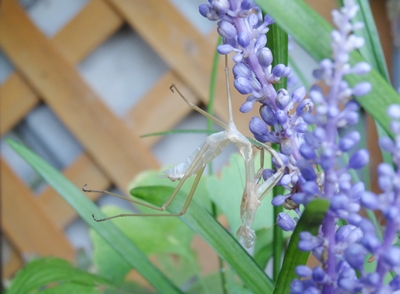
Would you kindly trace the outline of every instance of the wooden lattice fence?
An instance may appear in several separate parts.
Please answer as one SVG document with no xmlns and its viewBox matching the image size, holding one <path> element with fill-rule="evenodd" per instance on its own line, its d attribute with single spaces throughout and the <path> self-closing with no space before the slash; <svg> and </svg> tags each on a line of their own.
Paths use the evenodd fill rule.
<svg viewBox="0 0 400 294">
<path fill-rule="evenodd" d="M 159 167 L 149 148 L 156 144 L 159 137 L 152 137 L 145 140 L 140 139 L 138 135 L 161 130 L 158 119 L 162 119 L 162 130 L 171 129 L 189 113 L 190 109 L 168 90 L 171 83 L 177 84 L 190 100 L 196 103 L 207 103 L 210 73 L 217 35 L 203 36 L 193 26 L 168 0 L 92 0 L 61 30 L 50 40 L 33 24 L 17 0 L 2 0 L 0 14 L 0 46 L 17 70 L 1 85 L 0 132 L 3 137 L 18 124 L 29 112 L 41 103 L 47 104 L 83 147 L 84 151 L 75 162 L 61 172 L 79 187 L 86 181 L 98 189 L 106 189 L 114 185 L 125 191 L 127 184 L 137 173 L 146 169 Z M 8 260 L 3 267 L 3 278 L 9 278 L 23 265 L 23 254 L 52 255 L 73 261 L 75 253 L 63 230 L 77 215 L 50 187 L 36 196 L 2 159 L 1 164 L 1 190 L 2 232 L 13 250 Z M 122 119 L 114 115 L 104 104 L 98 96 L 83 80 L 75 66 L 120 28 L 126 23 L 145 40 L 170 68 L 154 86 Z M 223 119 L 227 119 L 223 70 L 221 61 L 215 106 L 216 114 Z M 247 125 L 252 113 L 245 115 L 234 115 L 241 132 L 248 134 Z M 234 98 L 234 109 L 238 110 L 243 98 Z M 91 194 L 93 200 L 100 196 Z"/>
</svg>

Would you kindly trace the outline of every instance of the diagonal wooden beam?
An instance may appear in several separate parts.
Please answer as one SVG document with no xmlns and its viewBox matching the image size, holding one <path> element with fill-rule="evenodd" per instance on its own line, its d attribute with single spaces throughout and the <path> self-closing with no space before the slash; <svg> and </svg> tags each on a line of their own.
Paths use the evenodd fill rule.
<svg viewBox="0 0 400 294">
<path fill-rule="evenodd" d="M 52 222 L 42 208 L 31 194 L 31 192 L 12 171 L 3 160 L 0 160 L 2 199 L 2 206 L 8 209 L 2 209 L 2 229 L 6 234 L 11 237 L 13 245 L 16 246 L 18 251 L 24 253 L 42 255 L 51 255 L 61 257 L 66 259 L 72 261 L 74 257 L 74 250 L 65 235 L 62 229 Z"/>
<path fill-rule="evenodd" d="M 117 118 L 110 111 L 87 85 L 77 73 L 75 69 L 35 27 L 18 4 L 11 0 L 7 0 L 2 2 L 2 10 L 0 16 L 0 45 L 35 91 L 41 96 L 76 137 L 106 173 L 120 188 L 124 188 L 135 174 L 142 170 L 156 167 L 157 163 L 149 151 L 143 145 L 137 136 L 127 136 L 131 131 Z M 93 130 L 99 130 L 94 135 Z"/>
</svg>

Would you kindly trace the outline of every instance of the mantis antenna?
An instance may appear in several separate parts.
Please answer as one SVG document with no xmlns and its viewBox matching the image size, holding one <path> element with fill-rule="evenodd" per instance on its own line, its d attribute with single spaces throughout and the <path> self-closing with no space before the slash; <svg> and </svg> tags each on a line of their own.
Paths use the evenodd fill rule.
<svg viewBox="0 0 400 294">
<path fill-rule="evenodd" d="M 185 202 L 180 212 L 175 214 L 162 214 L 158 213 L 144 214 L 137 213 L 125 214 L 121 214 L 97 220 L 93 214 L 94 220 L 98 222 L 120 217 L 133 216 L 180 216 L 184 214 L 189 206 L 206 165 L 212 160 L 217 157 L 228 144 L 232 143 L 237 147 L 245 162 L 246 178 L 246 182 L 241 202 L 240 213 L 242 224 L 237 232 L 237 236 L 242 243 L 248 248 L 254 246 L 255 236 L 255 232 L 250 227 L 254 220 L 255 214 L 260 202 L 265 196 L 279 181 L 283 174 L 284 169 L 282 161 L 279 155 L 270 146 L 260 143 L 260 146 L 276 158 L 281 167 L 272 177 L 258 186 L 255 171 L 253 151 L 251 142 L 241 133 L 237 129 L 233 120 L 229 80 L 229 70 L 227 64 L 227 55 L 225 58 L 225 71 L 229 120 L 227 124 L 203 110 L 186 99 L 174 84 L 169 87 L 172 92 L 176 91 L 181 98 L 186 102 L 189 107 L 203 115 L 222 127 L 223 131 L 209 135 L 203 144 L 196 149 L 185 161 L 178 165 L 165 171 L 163 175 L 172 181 L 179 180 L 179 183 L 165 203 L 161 206 L 152 205 L 145 202 L 112 193 L 107 191 L 87 189 L 87 184 L 81 189 L 85 192 L 94 192 L 103 193 L 123 199 L 159 211 L 165 211 L 173 200 L 186 180 L 191 176 L 196 175 L 194 182 Z"/>
</svg>

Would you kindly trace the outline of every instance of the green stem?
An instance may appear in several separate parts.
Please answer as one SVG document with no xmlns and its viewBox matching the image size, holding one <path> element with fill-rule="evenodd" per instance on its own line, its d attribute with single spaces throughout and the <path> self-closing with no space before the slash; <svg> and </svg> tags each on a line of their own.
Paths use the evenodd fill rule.
<svg viewBox="0 0 400 294">
<path fill-rule="evenodd" d="M 274 57 L 272 67 L 278 64 L 283 64 L 288 65 L 288 35 L 276 24 L 272 24 L 270 28 L 269 32 L 267 33 L 268 45 Z M 277 281 L 281 268 L 281 264 L 284 241 L 283 233 L 279 226 L 274 226 L 273 231 L 273 280 Z M 281 78 L 279 83 L 273 84 L 276 91 L 282 88 L 287 89 L 287 78 Z M 273 197 L 284 193 L 284 189 L 280 186 L 273 187 Z M 279 213 L 283 211 L 283 208 L 281 207 L 274 206 L 274 211 L 273 216 L 275 221 Z M 274 149 L 279 150 L 278 146 L 274 146 Z"/>
</svg>

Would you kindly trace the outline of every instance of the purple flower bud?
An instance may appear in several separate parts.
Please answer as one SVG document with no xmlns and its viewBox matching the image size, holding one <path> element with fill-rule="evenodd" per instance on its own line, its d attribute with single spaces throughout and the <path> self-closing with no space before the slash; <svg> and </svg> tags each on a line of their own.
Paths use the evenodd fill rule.
<svg viewBox="0 0 400 294">
<path fill-rule="evenodd" d="M 312 277 L 315 282 L 319 283 L 323 282 L 326 278 L 326 274 L 324 270 L 319 266 L 317 266 L 313 269 L 312 273 Z"/>
<path fill-rule="evenodd" d="M 316 156 L 315 150 L 310 147 L 310 146 L 306 144 L 302 144 L 299 149 L 300 154 L 306 159 L 314 159 Z"/>
<path fill-rule="evenodd" d="M 349 197 L 354 200 L 359 200 L 361 195 L 363 194 L 365 190 L 365 186 L 363 182 L 359 182 L 355 184 L 354 184 L 351 189 L 348 193 L 349 193 Z"/>
<path fill-rule="evenodd" d="M 292 200 L 293 201 L 298 204 L 306 204 L 305 201 L 306 197 L 305 193 L 300 192 L 298 193 L 293 194 L 291 198 Z"/>
<path fill-rule="evenodd" d="M 264 48 L 267 42 L 267 39 L 265 35 L 263 34 L 258 37 L 254 47 L 256 51 L 262 48 Z"/>
<path fill-rule="evenodd" d="M 207 18 L 207 14 L 208 14 L 211 8 L 212 7 L 208 4 L 201 4 L 199 7 L 199 11 L 202 16 Z"/>
<path fill-rule="evenodd" d="M 369 63 L 365 62 L 359 62 L 353 67 L 352 72 L 356 74 L 361 75 L 368 73 L 371 69 L 371 67 Z"/>
<path fill-rule="evenodd" d="M 231 51 L 232 53 L 233 47 L 231 45 L 227 44 L 221 44 L 223 45 L 219 45 L 217 48 L 218 53 L 222 55 L 226 55 L 230 53 Z"/>
<path fill-rule="evenodd" d="M 319 127 L 315 128 L 314 132 L 314 136 L 321 142 L 326 141 L 326 132 L 322 127 Z M 327 150 L 325 150 L 325 154 L 327 154 Z"/>
<path fill-rule="evenodd" d="M 276 112 L 276 117 L 278 124 L 283 125 L 287 122 L 288 118 L 286 114 L 283 110 L 279 109 Z"/>
<path fill-rule="evenodd" d="M 292 155 L 293 151 L 293 144 L 292 140 L 288 139 L 283 139 L 280 144 L 280 151 L 284 154 L 289 156 Z"/>
<path fill-rule="evenodd" d="M 253 8 L 255 5 L 253 1 L 251 0 L 243 0 L 241 4 L 241 9 L 245 10 L 249 10 Z"/>
<path fill-rule="evenodd" d="M 230 7 L 229 1 L 227 0 L 214 0 L 210 2 L 214 8 L 215 9 L 221 13 L 225 13 Z"/>
<path fill-rule="evenodd" d="M 310 251 L 314 249 L 319 246 L 321 242 L 319 241 L 313 236 L 308 232 L 301 232 L 299 236 L 300 236 L 300 240 L 298 244 L 298 248 L 303 251 Z"/>
<path fill-rule="evenodd" d="M 308 129 L 308 125 L 305 123 L 298 123 L 295 127 L 295 131 L 299 133 L 303 133 L 307 132 Z"/>
<path fill-rule="evenodd" d="M 255 102 L 249 101 L 245 101 L 247 102 L 244 102 L 241 106 L 239 110 L 241 111 L 239 112 L 245 113 L 249 112 L 253 107 L 254 103 Z"/>
<path fill-rule="evenodd" d="M 373 193 L 369 191 L 365 191 L 362 196 L 361 199 L 361 203 L 365 208 L 373 210 L 377 209 L 379 205 L 379 201 L 376 195 Z"/>
<path fill-rule="evenodd" d="M 290 70 L 288 73 L 287 67 L 283 64 L 277 64 L 272 70 L 272 74 L 277 77 L 283 77 L 288 75 L 289 73 L 290 75 Z"/>
<path fill-rule="evenodd" d="M 325 98 L 320 87 L 311 87 L 309 95 L 310 95 L 310 99 L 316 104 L 325 104 Z"/>
<path fill-rule="evenodd" d="M 393 188 L 393 184 L 392 180 L 390 176 L 379 176 L 378 179 L 378 184 L 381 190 L 385 192 L 388 192 L 392 190 Z"/>
<path fill-rule="evenodd" d="M 265 123 L 271 126 L 273 126 L 277 123 L 276 116 L 272 109 L 267 105 L 264 105 L 260 107 L 260 114 Z"/>
<path fill-rule="evenodd" d="M 248 22 L 251 28 L 255 27 L 258 24 L 259 20 L 257 16 L 258 15 L 252 14 L 248 17 Z"/>
<path fill-rule="evenodd" d="M 354 125 L 358 123 L 359 119 L 359 114 L 357 112 L 353 111 L 346 111 L 344 117 L 345 120 L 348 125 Z"/>
<path fill-rule="evenodd" d="M 233 57 L 233 61 L 236 63 L 240 63 L 241 62 L 243 58 L 243 54 L 239 53 L 238 53 Z"/>
<path fill-rule="evenodd" d="M 354 225 L 356 225 L 362 230 L 365 235 L 369 234 L 373 234 L 375 233 L 375 229 L 372 223 L 368 219 L 362 218 L 362 220 L 356 224 Z"/>
<path fill-rule="evenodd" d="M 300 294 L 304 293 L 305 287 L 303 286 L 304 282 L 297 279 L 295 279 L 291 282 L 290 287 L 290 293 L 295 294 Z"/>
<path fill-rule="evenodd" d="M 309 195 L 316 195 L 320 194 L 319 186 L 318 186 L 316 182 L 312 181 L 306 181 L 302 186 L 304 192 Z"/>
<path fill-rule="evenodd" d="M 387 114 L 390 118 L 395 119 L 400 119 L 400 105 L 398 104 L 391 104 L 387 109 Z"/>
<path fill-rule="evenodd" d="M 335 195 L 331 198 L 330 209 L 336 211 L 334 210 L 339 210 L 346 209 L 347 206 L 349 202 L 349 200 L 347 196 L 343 194 L 338 194 L 336 195 Z"/>
<path fill-rule="evenodd" d="M 276 196 L 272 199 L 271 204 L 275 206 L 279 206 L 283 205 L 283 204 L 285 201 L 287 197 L 288 196 L 281 195 L 277 195 L 279 196 Z"/>
<path fill-rule="evenodd" d="M 344 252 L 344 255 L 348 263 L 355 269 L 361 269 L 363 266 L 364 260 L 367 253 L 366 249 L 361 245 L 356 243 L 355 243 L 346 248 Z"/>
<path fill-rule="evenodd" d="M 311 100 L 312 99 L 303 99 L 298 105 L 296 109 L 296 111 L 297 115 L 301 116 L 304 113 L 311 113 L 313 108 L 313 104 Z"/>
<path fill-rule="evenodd" d="M 386 137 L 384 137 L 379 139 L 379 144 L 380 146 L 384 151 L 391 152 L 396 148 L 393 142 L 390 138 Z"/>
<path fill-rule="evenodd" d="M 393 291 L 395 291 L 400 290 L 400 276 L 395 276 L 390 282 L 389 284 Z"/>
<path fill-rule="evenodd" d="M 269 48 L 265 47 L 262 48 L 262 49 L 258 51 L 257 57 L 259 62 L 261 66 L 266 67 L 270 66 L 273 60 L 272 52 L 271 52 Z"/>
<path fill-rule="evenodd" d="M 284 110 L 289 103 L 290 103 L 291 99 L 289 95 L 287 90 L 285 89 L 281 89 L 277 92 L 276 103 L 276 104 L 279 109 Z"/>
<path fill-rule="evenodd" d="M 373 254 L 377 252 L 381 245 L 381 243 L 377 237 L 375 235 L 371 234 L 366 234 L 362 239 L 362 241 L 361 241 L 364 247 Z"/>
<path fill-rule="evenodd" d="M 393 246 L 391 246 L 391 247 L 383 252 L 382 255 L 383 260 L 389 265 L 392 266 L 396 266 L 400 265 L 400 248 Z"/>
<path fill-rule="evenodd" d="M 291 182 L 291 176 L 288 174 L 287 174 L 283 176 L 280 181 L 280 184 L 286 186 L 290 184 Z"/>
<path fill-rule="evenodd" d="M 306 90 L 304 86 L 297 88 L 292 94 L 292 99 L 293 103 L 296 103 L 300 101 L 304 98 L 306 94 Z"/>
<path fill-rule="evenodd" d="M 252 116 L 254 117 L 250 120 L 249 127 L 250 131 L 256 136 L 260 137 L 264 136 L 268 136 L 267 135 L 269 131 L 267 126 L 259 117 L 255 116 Z M 260 142 L 264 142 L 268 140 L 263 140 Z M 256 139 L 260 141 L 257 137 Z"/>
<path fill-rule="evenodd" d="M 293 220 L 290 216 L 285 213 L 282 212 L 278 214 L 277 219 L 277 223 L 282 230 L 287 231 L 291 231 L 294 229 L 295 225 L 294 221 Z"/>
<path fill-rule="evenodd" d="M 394 206 L 389 206 L 391 207 L 387 207 L 387 209 L 383 211 L 383 213 L 387 221 L 394 222 L 398 222 L 399 210 L 398 208 Z"/>
<path fill-rule="evenodd" d="M 252 71 L 245 63 L 241 62 L 235 64 L 232 70 L 234 75 L 235 79 L 239 77 L 251 77 L 252 75 Z"/>
<path fill-rule="evenodd" d="M 297 275 L 303 278 L 311 276 L 312 272 L 312 271 L 309 267 L 304 265 L 301 265 L 296 267 L 295 271 Z"/>
<path fill-rule="evenodd" d="M 250 38 L 247 32 L 244 32 L 242 31 L 238 33 L 238 35 L 237 40 L 239 44 L 242 48 L 246 48 L 250 43 Z"/>
<path fill-rule="evenodd" d="M 369 285 L 374 287 L 378 286 L 380 280 L 380 276 L 379 274 L 375 272 L 376 273 L 371 273 L 367 275 L 366 280 L 366 281 Z"/>
<path fill-rule="evenodd" d="M 239 77 L 234 80 L 234 85 L 237 90 L 242 94 L 248 94 L 252 92 L 253 88 L 250 81 L 247 78 L 243 77 Z"/>
<path fill-rule="evenodd" d="M 218 32 L 223 38 L 230 39 L 236 38 L 237 32 L 235 26 L 230 23 L 226 21 L 219 21 L 218 24 L 217 30 Z"/>
<path fill-rule="evenodd" d="M 390 164 L 386 163 L 381 163 L 380 165 L 379 163 L 377 170 L 379 175 L 382 176 L 392 176 L 394 174 L 394 170 L 393 168 Z"/>
<path fill-rule="evenodd" d="M 317 179 L 317 176 L 313 167 L 308 160 L 302 159 L 301 159 L 297 161 L 297 166 L 301 172 L 302 175 L 306 181 L 313 181 Z"/>
<path fill-rule="evenodd" d="M 263 178 L 265 181 L 270 178 L 270 177 L 274 175 L 275 172 L 271 169 L 264 169 L 263 174 Z"/>
<path fill-rule="evenodd" d="M 363 148 L 352 155 L 349 161 L 348 168 L 357 169 L 359 169 L 365 166 L 369 161 L 369 152 Z"/>
<path fill-rule="evenodd" d="M 361 230 L 357 227 L 352 225 L 344 225 L 337 230 L 336 235 L 336 241 L 339 242 L 343 242 L 351 244 L 352 243 L 356 243 L 362 238 L 363 234 Z"/>
<path fill-rule="evenodd" d="M 355 146 L 359 141 L 360 140 L 360 136 L 359 132 L 355 131 L 353 131 L 344 136 L 339 142 L 338 146 L 340 149 L 340 150 L 345 152 L 349 150 Z"/>
<path fill-rule="evenodd" d="M 347 220 L 349 224 L 357 226 L 362 220 L 362 218 L 359 214 L 355 213 L 350 214 L 347 218 Z"/>
<path fill-rule="evenodd" d="M 370 92 L 370 91 L 372 87 L 370 83 L 368 82 L 360 82 L 353 87 L 352 91 L 354 95 L 359 96 L 363 96 Z"/>
</svg>

